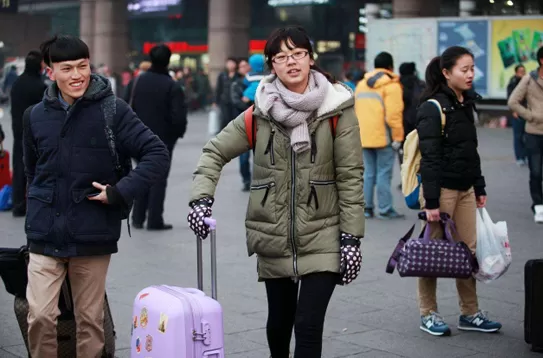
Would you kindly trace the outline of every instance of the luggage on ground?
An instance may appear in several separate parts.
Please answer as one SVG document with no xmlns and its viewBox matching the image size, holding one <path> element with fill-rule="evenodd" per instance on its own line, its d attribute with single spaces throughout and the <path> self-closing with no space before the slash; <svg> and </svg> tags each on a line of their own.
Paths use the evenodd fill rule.
<svg viewBox="0 0 543 358">
<path fill-rule="evenodd" d="M 10 168 L 10 155 L 8 151 L 4 150 L 2 143 L 0 141 L 0 189 L 7 185 L 11 185 L 12 183 L 12 176 Z"/>
<path fill-rule="evenodd" d="M 529 260 L 525 265 L 525 311 L 524 330 L 526 343 L 531 344 L 533 351 L 539 352 L 543 352 L 543 329 L 541 325 L 543 318 L 543 259 L 539 259 L 535 260 Z"/>
<path fill-rule="evenodd" d="M 211 271 L 212 297 L 207 296 L 203 291 L 202 242 L 197 237 L 197 257 L 198 289 L 160 285 L 147 287 L 138 293 L 134 301 L 132 321 L 131 357 L 192 358 L 202 358 L 207 357 L 224 358 L 223 312 L 221 306 L 217 300 L 217 289 L 216 242 L 215 225 L 213 219 L 205 219 L 211 228 Z"/>
</svg>

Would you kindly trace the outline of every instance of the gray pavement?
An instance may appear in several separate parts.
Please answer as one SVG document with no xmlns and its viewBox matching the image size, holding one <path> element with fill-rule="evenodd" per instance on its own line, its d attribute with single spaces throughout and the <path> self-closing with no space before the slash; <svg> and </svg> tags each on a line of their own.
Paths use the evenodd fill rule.
<svg viewBox="0 0 543 358">
<path fill-rule="evenodd" d="M 439 309 L 453 329 L 452 337 L 434 338 L 420 331 L 416 295 L 416 280 L 385 274 L 385 264 L 398 239 L 406 232 L 415 219 L 416 213 L 405 208 L 400 192 L 394 189 L 398 209 L 409 215 L 409 219 L 400 221 L 368 221 L 363 247 L 364 261 L 360 277 L 348 287 L 338 287 L 330 304 L 326 321 L 323 357 L 365 357 L 372 358 L 410 357 L 535 357 L 523 340 L 523 311 L 524 303 L 523 268 L 526 260 L 543 256 L 543 226 L 536 226 L 529 210 L 528 170 L 514 165 L 512 150 L 512 135 L 509 130 L 481 128 L 480 133 L 481 156 L 488 186 L 488 209 L 494 221 L 507 220 L 513 252 L 513 263 L 508 273 L 495 283 L 479 285 L 480 306 L 505 325 L 500 334 L 461 333 L 455 327 L 458 311 L 454 280 L 440 280 L 438 292 Z M 161 233 L 132 230 L 132 238 L 125 232 L 120 242 L 120 251 L 112 260 L 107 282 L 107 287 L 117 332 L 117 357 L 129 357 L 132 302 L 139 290 L 154 283 L 196 287 L 195 239 L 185 222 L 191 175 L 206 137 L 207 115 L 191 115 L 187 137 L 179 141 L 175 150 L 166 203 L 166 220 L 175 226 L 174 231 Z M 257 282 L 255 257 L 248 259 L 245 246 L 244 217 L 248 195 L 242 192 L 237 159 L 225 167 L 217 191 L 214 215 L 218 220 L 219 299 L 224 309 L 225 348 L 228 358 L 250 358 L 268 357 L 265 332 L 267 309 L 264 286 Z M 0 357 L 27 357 L 13 311 L 13 298 L 1 287 L 0 292 Z M 10 213 L 0 213 L 0 246 L 15 247 L 25 243 L 22 219 L 13 219 Z M 5 115 L 0 121 L 10 137 L 10 119 Z M 399 182 L 397 169 L 393 185 Z M 9 149 L 12 141 L 8 139 L 6 144 Z"/>
</svg>

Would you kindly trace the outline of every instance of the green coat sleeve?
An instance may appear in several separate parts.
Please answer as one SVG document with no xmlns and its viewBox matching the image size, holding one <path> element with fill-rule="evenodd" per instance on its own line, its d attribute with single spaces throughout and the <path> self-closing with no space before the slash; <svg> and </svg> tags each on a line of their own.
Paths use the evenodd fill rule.
<svg viewBox="0 0 543 358">
<path fill-rule="evenodd" d="M 345 110 L 343 114 L 337 122 L 336 133 L 336 137 L 334 141 L 334 158 L 336 169 L 336 182 L 338 190 L 340 211 L 340 231 L 360 238 L 364 237 L 365 225 L 364 209 L 365 205 L 363 190 L 363 174 L 364 170 L 362 150 L 359 125 L 353 107 Z"/>
<path fill-rule="evenodd" d="M 223 167 L 234 158 L 250 149 L 245 127 L 244 114 L 244 112 L 232 121 L 218 134 L 207 143 L 204 147 L 195 171 L 192 184 L 190 198 L 190 202 L 206 197 L 214 197 L 217 184 Z"/>
</svg>

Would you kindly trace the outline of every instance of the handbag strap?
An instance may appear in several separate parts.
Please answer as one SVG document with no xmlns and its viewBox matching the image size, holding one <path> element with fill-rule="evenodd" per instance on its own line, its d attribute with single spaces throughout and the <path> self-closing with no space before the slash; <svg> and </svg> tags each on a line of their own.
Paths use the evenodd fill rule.
<svg viewBox="0 0 543 358">
<path fill-rule="evenodd" d="M 413 233 L 415 229 L 416 223 L 410 228 L 410 229 L 399 241 L 387 263 L 386 270 L 387 273 L 391 274 L 393 273 L 398 262 L 401 251 L 403 248 L 406 242 L 411 238 Z"/>
</svg>

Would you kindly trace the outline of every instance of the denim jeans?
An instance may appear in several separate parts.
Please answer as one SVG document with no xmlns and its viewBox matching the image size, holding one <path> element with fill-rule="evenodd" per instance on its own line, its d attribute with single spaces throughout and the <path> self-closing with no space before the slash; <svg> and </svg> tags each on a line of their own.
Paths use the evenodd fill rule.
<svg viewBox="0 0 543 358">
<path fill-rule="evenodd" d="M 533 202 L 533 206 L 538 205 L 543 205 L 543 135 L 536 135 L 525 133 L 525 140 L 526 148 L 528 155 L 528 159 L 530 174 L 530 180 L 529 184 L 531 197 Z"/>
<path fill-rule="evenodd" d="M 240 168 L 240 173 L 242 177 L 243 184 L 246 184 L 251 182 L 250 160 L 250 155 L 251 151 L 247 151 L 239 156 Z"/>
<path fill-rule="evenodd" d="M 366 209 L 373 209 L 374 205 L 374 187 L 377 186 L 377 197 L 379 208 L 379 213 L 385 213 L 393 209 L 393 203 L 391 189 L 391 183 L 393 171 L 393 167 L 395 160 L 395 152 L 391 146 L 376 149 L 370 148 L 363 149 L 363 153 L 365 169 L 364 174 L 364 193 L 366 201 Z"/>
<path fill-rule="evenodd" d="M 527 157 L 524 140 L 525 132 L 525 121 L 520 118 L 512 118 L 512 122 L 514 149 L 515 156 L 516 160 L 525 160 Z"/>
</svg>

